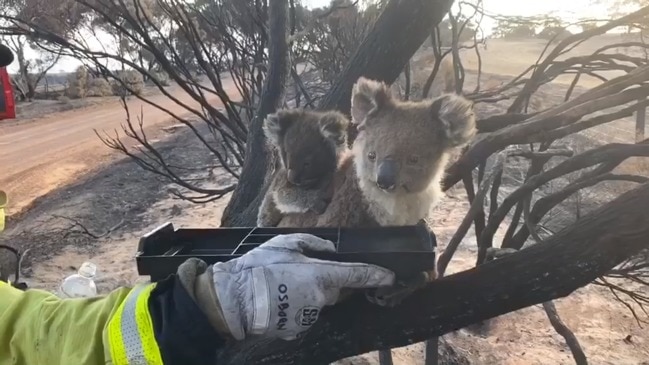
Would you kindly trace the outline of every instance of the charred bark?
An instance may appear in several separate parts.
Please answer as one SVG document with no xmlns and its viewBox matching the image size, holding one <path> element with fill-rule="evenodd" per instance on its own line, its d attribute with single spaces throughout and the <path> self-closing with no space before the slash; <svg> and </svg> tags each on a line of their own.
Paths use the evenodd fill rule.
<svg viewBox="0 0 649 365">
<path fill-rule="evenodd" d="M 289 52 L 287 34 L 288 12 L 288 2 L 284 0 L 280 1 L 275 0 L 270 2 L 269 9 L 269 68 L 265 79 L 260 103 L 254 116 L 249 126 L 246 147 L 246 157 L 238 183 L 228 204 L 224 210 L 221 225 L 226 226 L 253 226 L 256 220 L 257 211 L 267 187 L 266 180 L 272 160 L 272 155 L 266 147 L 266 143 L 262 128 L 263 121 L 268 114 L 272 113 L 283 104 L 286 91 L 286 83 L 289 73 Z"/>
<path fill-rule="evenodd" d="M 453 2 L 452 0 L 391 0 L 374 25 L 371 31 L 351 58 L 340 76 L 319 105 L 320 109 L 336 109 L 349 114 L 351 103 L 351 94 L 352 86 L 360 76 L 378 80 L 391 84 L 396 80 L 408 61 L 429 35 L 433 27 L 437 25 L 447 13 Z"/>
<path fill-rule="evenodd" d="M 594 211 L 540 244 L 534 245 L 521 251 L 466 271 L 439 279 L 426 288 L 414 294 L 399 306 L 389 309 L 370 304 L 361 295 L 327 310 L 305 337 L 297 341 L 252 342 L 232 343 L 220 355 L 219 364 L 324 364 L 356 354 L 406 345 L 454 331 L 475 323 L 526 307 L 569 295 L 575 290 L 588 284 L 649 245 L 649 211 L 645 208 L 649 202 L 649 184 L 644 184 Z"/>
</svg>

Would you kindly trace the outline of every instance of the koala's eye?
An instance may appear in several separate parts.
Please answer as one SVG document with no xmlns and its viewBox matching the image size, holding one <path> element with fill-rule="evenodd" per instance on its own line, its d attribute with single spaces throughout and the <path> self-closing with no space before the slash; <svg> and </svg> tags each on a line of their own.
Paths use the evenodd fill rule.
<svg viewBox="0 0 649 365">
<path fill-rule="evenodd" d="M 376 153 L 374 152 L 369 152 L 367 156 L 370 161 L 374 161 L 376 158 Z"/>
<path fill-rule="evenodd" d="M 409 156 L 407 161 L 408 163 L 409 164 L 414 165 L 418 163 L 420 159 L 419 160 L 419 156 L 415 155 L 410 155 L 412 156 Z"/>
</svg>

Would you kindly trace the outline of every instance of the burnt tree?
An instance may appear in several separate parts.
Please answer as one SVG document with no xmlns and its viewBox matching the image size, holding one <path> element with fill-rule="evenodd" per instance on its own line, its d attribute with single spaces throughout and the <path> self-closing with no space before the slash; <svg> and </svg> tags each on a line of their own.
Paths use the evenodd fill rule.
<svg viewBox="0 0 649 365">
<path fill-rule="evenodd" d="M 223 213 L 222 226 L 255 226 L 257 211 L 267 187 L 268 166 L 272 163 L 272 157 L 266 147 L 265 137 L 262 130 L 263 120 L 271 113 L 281 106 L 284 101 L 286 81 L 290 68 L 288 41 L 287 37 L 288 11 L 288 1 L 272 1 L 269 9 L 270 29 L 269 40 L 269 68 L 264 83 L 261 99 L 254 117 L 249 126 L 246 144 L 246 157 L 238 183 L 228 204 Z"/>
<path fill-rule="evenodd" d="M 361 75 L 390 83 L 394 82 L 402 71 L 408 61 L 430 33 L 433 27 L 437 25 L 447 13 L 453 1 L 449 0 L 392 0 L 386 6 L 368 35 L 354 54 L 338 79 L 319 104 L 318 109 L 337 109 L 349 115 L 352 85 Z M 267 187 L 266 183 L 272 162 L 265 145 L 261 125 L 263 113 L 258 112 L 257 117 L 249 128 L 247 157 L 239 180 L 239 184 L 225 210 L 221 222 L 221 226 L 254 226 L 259 205 Z M 271 67 L 285 67 L 272 64 L 281 60 L 270 56 Z M 273 0 L 271 8 L 277 4 Z M 279 90 L 267 89 L 278 93 Z M 271 29 L 280 30 L 271 25 Z M 276 34 L 269 34 L 272 39 Z"/>
</svg>

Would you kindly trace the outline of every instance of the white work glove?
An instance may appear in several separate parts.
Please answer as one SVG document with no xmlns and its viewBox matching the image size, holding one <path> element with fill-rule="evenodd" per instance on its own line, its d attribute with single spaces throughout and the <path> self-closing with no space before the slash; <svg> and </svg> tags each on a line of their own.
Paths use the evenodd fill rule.
<svg viewBox="0 0 649 365">
<path fill-rule="evenodd" d="M 332 262 L 307 257 L 308 251 L 322 251 L 335 252 L 334 243 L 312 235 L 299 233 L 295 234 L 277 236 L 240 257 L 227 262 L 214 264 L 212 268 L 214 287 L 226 327 L 232 336 L 238 341 L 251 336 L 259 336 L 289 340 L 296 338 L 315 323 L 323 306 L 335 304 L 342 288 L 373 288 L 392 285 L 394 281 L 394 273 L 384 268 L 369 264 Z"/>
</svg>

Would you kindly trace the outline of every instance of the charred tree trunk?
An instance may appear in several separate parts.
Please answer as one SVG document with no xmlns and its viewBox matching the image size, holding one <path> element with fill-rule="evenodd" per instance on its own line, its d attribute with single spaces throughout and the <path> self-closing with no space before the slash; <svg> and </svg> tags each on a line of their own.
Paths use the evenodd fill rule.
<svg viewBox="0 0 649 365">
<path fill-rule="evenodd" d="M 319 105 L 320 110 L 336 109 L 349 114 L 351 99 L 351 90 L 354 83 L 361 76 L 392 83 L 396 80 L 408 61 L 430 33 L 432 28 L 440 22 L 450 8 L 453 0 L 392 0 L 387 5 L 370 32 L 353 55 L 337 80 Z M 269 166 L 272 162 L 269 154 L 264 147 L 264 140 L 261 129 L 261 121 L 256 118 L 249 129 L 245 164 L 239 180 L 239 184 L 223 214 L 221 226 L 254 226 L 259 205 L 267 187 L 265 183 Z M 270 59 L 271 69 L 281 66 L 275 65 L 282 50 L 287 50 L 285 37 L 281 42 L 281 48 L 277 48 L 278 21 L 270 13 L 271 25 Z M 281 34 L 286 34 L 287 1 L 271 1 L 271 8 L 271 12 L 278 14 L 281 10 L 282 23 L 284 27 Z M 262 99 L 275 97 L 264 92 Z M 264 115 L 261 106 L 258 115 Z M 282 59 L 286 60 L 288 56 L 283 54 Z M 273 87 L 264 89 L 273 92 Z M 352 132 L 350 140 L 355 136 Z"/>
<path fill-rule="evenodd" d="M 439 23 L 449 10 L 453 2 L 452 0 L 392 0 L 387 5 L 370 32 L 353 55 L 339 78 L 319 105 L 320 109 L 337 109 L 348 114 L 351 106 L 351 94 L 352 86 L 360 76 L 383 81 L 389 84 L 393 83 L 398 77 L 411 57 L 431 33 L 433 27 Z"/>
<path fill-rule="evenodd" d="M 409 60 L 404 68 L 405 85 L 404 100 L 410 100 L 411 88 L 411 66 Z"/>
<path fill-rule="evenodd" d="M 246 155 L 239 181 L 228 204 L 224 210 L 221 225 L 226 226 L 254 226 L 259 205 L 267 187 L 265 183 L 272 160 L 272 154 L 268 151 L 262 129 L 263 120 L 283 104 L 286 90 L 286 81 L 289 74 L 289 52 L 287 34 L 288 12 L 288 0 L 272 0 L 269 5 L 269 68 L 263 86 L 261 99 L 254 118 L 250 123 L 246 143 Z"/>
<path fill-rule="evenodd" d="M 460 273 L 439 279 L 403 302 L 400 306 L 390 309 L 369 304 L 361 295 L 327 310 L 305 337 L 297 341 L 244 342 L 231 344 L 220 355 L 219 364 L 324 364 L 353 355 L 381 349 L 403 346 L 454 331 L 475 323 L 526 307 L 569 295 L 575 290 L 588 284 L 649 245 L 649 210 L 645 208 L 649 202 L 649 182 L 621 196 L 584 217 L 547 240 L 513 254 Z"/>
</svg>

